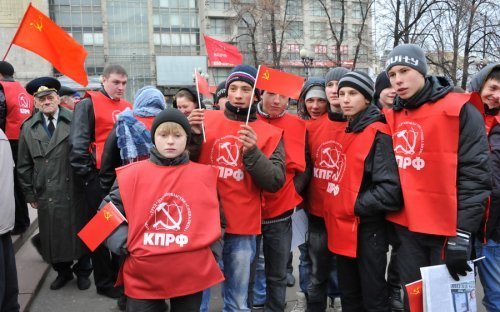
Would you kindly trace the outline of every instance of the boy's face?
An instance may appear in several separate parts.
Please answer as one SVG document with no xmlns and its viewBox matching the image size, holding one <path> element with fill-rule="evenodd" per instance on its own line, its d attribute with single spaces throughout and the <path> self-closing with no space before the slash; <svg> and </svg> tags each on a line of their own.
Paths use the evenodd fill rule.
<svg viewBox="0 0 500 312">
<path fill-rule="evenodd" d="M 353 88 L 349 87 L 344 87 L 339 90 L 339 94 L 340 106 L 345 117 L 353 117 L 355 116 L 367 108 L 370 102 L 357 90 Z"/>
<path fill-rule="evenodd" d="M 305 100 L 305 103 L 306 109 L 310 116 L 312 120 L 318 119 L 320 117 L 327 112 L 327 103 L 326 99 L 315 97 Z"/>
<path fill-rule="evenodd" d="M 325 88 L 325 92 L 327 96 L 330 106 L 333 112 L 340 112 L 340 103 L 339 98 L 337 93 L 338 91 L 338 85 L 339 81 L 333 80 L 327 83 Z"/>
<path fill-rule="evenodd" d="M 394 88 L 390 87 L 382 90 L 380 94 L 379 101 L 382 106 L 388 108 L 392 108 L 395 96 L 396 96 L 396 92 L 395 92 Z"/>
<path fill-rule="evenodd" d="M 250 102 L 252 97 L 253 87 L 249 84 L 243 81 L 236 81 L 231 83 L 227 91 L 228 95 L 228 99 L 231 104 L 236 107 L 241 108 L 247 108 L 250 106 Z M 254 100 L 255 102 L 255 97 Z"/>
<path fill-rule="evenodd" d="M 262 94 L 262 103 L 264 112 L 268 114 L 272 117 L 277 117 L 285 111 L 287 107 L 289 98 L 285 96 L 267 91 Z"/>
<path fill-rule="evenodd" d="M 425 78 L 421 73 L 414 69 L 408 66 L 400 65 L 395 65 L 389 70 L 388 75 L 392 86 L 396 92 L 399 97 L 405 100 L 410 98 L 423 88 L 425 84 Z"/>
<path fill-rule="evenodd" d="M 179 127 L 179 129 L 172 131 L 166 131 L 159 128 L 155 133 L 155 145 L 159 153 L 163 156 L 167 158 L 174 158 L 180 155 L 185 151 L 187 140 L 187 134 L 183 129 Z"/>
<path fill-rule="evenodd" d="M 482 100 L 482 102 L 490 108 L 490 109 L 500 107 L 500 80 L 490 79 L 485 82 L 485 83 L 482 89 L 481 88 L 480 96 Z"/>
</svg>

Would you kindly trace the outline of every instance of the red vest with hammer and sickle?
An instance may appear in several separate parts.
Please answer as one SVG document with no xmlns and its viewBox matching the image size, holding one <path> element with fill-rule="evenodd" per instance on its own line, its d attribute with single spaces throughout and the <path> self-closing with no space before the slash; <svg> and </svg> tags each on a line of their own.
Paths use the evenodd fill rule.
<svg viewBox="0 0 500 312">
<path fill-rule="evenodd" d="M 33 97 L 29 95 L 19 82 L 14 82 L 0 81 L 0 85 L 2 86 L 6 99 L 7 110 L 5 134 L 9 140 L 19 140 L 20 131 L 22 124 L 27 118 L 31 116 L 33 109 Z"/>
<path fill-rule="evenodd" d="M 401 210 L 387 215 L 388 220 L 406 227 L 411 231 L 429 234 L 449 236 L 455 236 L 457 224 L 457 178 L 459 127 L 459 116 L 462 108 L 470 99 L 471 94 L 448 93 L 445 97 L 433 103 L 427 103 L 416 109 L 410 110 L 390 111 L 385 114 L 392 134 L 394 151 L 398 165 L 405 207 Z"/>
<path fill-rule="evenodd" d="M 338 192 L 338 183 L 344 174 L 346 160 L 341 152 L 341 148 L 338 142 L 339 136 L 344 134 L 347 122 L 342 122 L 332 121 L 328 118 L 328 114 L 325 114 L 313 122 L 307 124 L 309 150 L 313 167 L 313 175 L 309 184 L 305 201 L 306 206 L 310 214 L 319 217 L 324 217 L 323 205 L 328 193 Z"/>
<path fill-rule="evenodd" d="M 119 283 L 123 280 L 126 296 L 138 299 L 158 299 L 178 297 L 198 292 L 223 281 L 223 277 L 209 246 L 221 236 L 219 206 L 216 187 L 217 183 L 217 175 L 215 170 L 208 166 L 191 162 L 176 166 L 159 166 L 146 159 L 117 169 L 117 177 L 126 217 L 128 221 L 128 231 L 127 248 L 129 252 L 122 267 Z"/>
<path fill-rule="evenodd" d="M 132 105 L 124 99 L 117 101 L 113 100 L 106 96 L 102 92 L 94 91 L 90 91 L 85 94 L 91 97 L 93 105 L 95 120 L 95 142 L 92 143 L 92 147 L 95 151 L 96 163 L 96 168 L 100 169 L 103 150 L 105 142 L 116 121 L 116 116 L 128 107 L 128 108 L 132 109 Z"/>
<path fill-rule="evenodd" d="M 285 113 L 282 117 L 273 119 L 263 117 L 258 115 L 259 119 L 272 125 L 284 130 L 283 137 L 286 159 L 286 180 L 284 185 L 277 193 L 263 192 L 263 198 L 262 219 L 268 219 L 274 218 L 296 207 L 302 200 L 301 196 L 296 192 L 293 178 L 297 172 L 304 172 L 306 164 L 305 159 L 305 145 L 306 127 L 304 121 L 295 116 Z"/>
<path fill-rule="evenodd" d="M 343 161 L 343 165 L 338 165 L 344 167 L 343 174 L 339 176 L 336 187 L 332 192 L 327 192 L 324 205 L 325 207 L 325 222 L 328 235 L 328 247 L 331 252 L 345 256 L 355 258 L 357 255 L 357 234 L 359 218 L 355 216 L 355 211 L 354 209 L 363 177 L 365 161 L 372 147 L 375 137 L 378 132 L 389 134 L 389 129 L 386 124 L 379 122 L 375 122 L 366 127 L 362 132 L 356 133 L 342 133 L 338 132 L 337 142 L 338 146 L 338 152 L 341 156 Z"/>
<path fill-rule="evenodd" d="M 261 233 L 261 195 L 262 189 L 256 185 L 242 162 L 242 145 L 238 140 L 239 136 L 238 132 L 244 122 L 231 120 L 225 117 L 223 111 L 205 111 L 204 123 L 206 136 L 206 141 L 201 146 L 199 162 L 217 167 L 219 171 L 218 180 L 218 189 L 225 218 L 227 223 L 226 232 L 233 234 L 252 235 Z M 249 123 L 257 135 L 257 146 L 268 159 L 277 147 L 282 135 L 282 130 L 259 120 Z"/>
</svg>

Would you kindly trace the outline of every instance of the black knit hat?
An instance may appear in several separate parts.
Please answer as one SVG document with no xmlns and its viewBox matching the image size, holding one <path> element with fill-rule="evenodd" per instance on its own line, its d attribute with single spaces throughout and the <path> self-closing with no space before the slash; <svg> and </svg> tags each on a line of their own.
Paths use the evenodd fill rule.
<svg viewBox="0 0 500 312">
<path fill-rule="evenodd" d="M 214 103 L 216 103 L 218 102 L 220 98 L 227 97 L 226 82 L 227 81 L 224 81 L 220 83 L 219 84 L 217 87 L 214 99 Z"/>
<path fill-rule="evenodd" d="M 380 94 L 384 89 L 392 87 L 389 79 L 386 72 L 384 71 L 377 76 L 375 83 L 375 91 L 374 98 L 378 99 L 380 95 Z"/>
<path fill-rule="evenodd" d="M 247 65 L 242 64 L 235 67 L 233 69 L 227 79 L 225 84 L 226 90 L 228 90 L 231 83 L 235 82 L 236 81 L 242 81 L 247 83 L 253 87 L 255 83 L 257 72 L 257 71 L 254 67 Z"/>
<path fill-rule="evenodd" d="M 168 108 L 168 109 L 161 111 L 155 118 L 152 125 L 151 130 L 151 135 L 152 143 L 155 144 L 155 133 L 158 126 L 163 123 L 168 122 L 173 122 L 179 124 L 185 131 L 187 135 L 187 142 L 189 143 L 191 135 L 191 128 L 188 120 L 186 116 L 180 111 L 176 109 L 172 108 Z"/>
<path fill-rule="evenodd" d="M 10 77 L 14 75 L 14 69 L 12 65 L 8 62 L 4 61 L 0 61 L 0 74 L 1 74 L 5 76 L 10 76 Z"/>
<path fill-rule="evenodd" d="M 346 74 L 340 79 L 338 87 L 338 92 L 344 87 L 350 87 L 355 89 L 364 95 L 363 96 L 371 102 L 373 98 L 374 89 L 373 88 L 373 81 L 366 73 L 359 71 L 352 71 Z"/>
</svg>

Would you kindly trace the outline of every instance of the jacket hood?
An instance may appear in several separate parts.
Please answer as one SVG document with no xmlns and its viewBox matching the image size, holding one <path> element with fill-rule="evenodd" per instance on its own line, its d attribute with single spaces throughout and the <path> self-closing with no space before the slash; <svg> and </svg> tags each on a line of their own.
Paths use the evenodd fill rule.
<svg viewBox="0 0 500 312">
<path fill-rule="evenodd" d="M 369 104 L 367 108 L 357 116 L 351 121 L 349 123 L 346 129 L 346 132 L 352 132 L 356 133 L 361 132 L 369 125 L 375 122 L 380 121 L 386 123 L 385 117 L 379 109 L 373 104 Z"/>
<path fill-rule="evenodd" d="M 299 100 L 297 105 L 297 109 L 298 115 L 301 119 L 308 120 L 310 119 L 310 116 L 306 109 L 305 104 L 305 97 L 307 93 L 312 87 L 319 86 L 325 88 L 326 83 L 324 78 L 322 77 L 310 77 L 304 84 L 302 88 L 299 96 Z"/>
<path fill-rule="evenodd" d="M 494 63 L 496 64 L 491 64 L 486 66 L 473 76 L 468 86 L 468 90 L 471 92 L 479 92 L 483 86 L 486 80 L 486 79 L 492 71 L 492 70 L 496 68 L 500 68 L 500 64 L 498 63 Z"/>
<path fill-rule="evenodd" d="M 398 111 L 404 109 L 415 109 L 428 102 L 434 102 L 442 98 L 447 94 L 453 90 L 453 86 L 447 78 L 438 76 L 429 76 L 425 78 L 425 83 L 423 88 L 413 96 L 410 98 L 405 100 L 397 96 L 394 100 L 393 110 Z"/>
</svg>

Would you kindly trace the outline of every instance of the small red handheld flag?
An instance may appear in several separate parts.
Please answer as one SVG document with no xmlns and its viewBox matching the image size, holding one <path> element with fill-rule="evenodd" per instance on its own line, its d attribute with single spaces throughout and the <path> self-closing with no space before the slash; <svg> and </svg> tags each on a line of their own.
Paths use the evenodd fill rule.
<svg viewBox="0 0 500 312">
<path fill-rule="evenodd" d="M 235 66 L 243 63 L 243 57 L 239 51 L 238 48 L 232 45 L 212 38 L 204 35 L 206 50 L 210 66 Z"/>
<path fill-rule="evenodd" d="M 410 309 L 410 312 L 423 312 L 423 284 L 422 280 L 420 280 L 415 282 L 408 284 L 405 286 L 407 290 Z"/>
<path fill-rule="evenodd" d="M 303 77 L 284 72 L 261 65 L 259 71 L 259 75 L 256 81 L 256 88 L 289 97 L 295 99 L 299 99 L 301 89 L 304 82 L 304 78 Z"/>
<path fill-rule="evenodd" d="M 47 60 L 59 71 L 83 86 L 89 85 L 84 65 L 85 60 L 87 56 L 87 51 L 74 39 L 64 30 L 49 18 L 30 4 L 14 37 L 12 43 L 35 53 Z"/>
<path fill-rule="evenodd" d="M 211 97 L 211 95 L 208 82 L 207 81 L 198 71 L 195 71 L 196 80 L 197 88 L 199 93 L 202 94 L 207 97 Z"/>
<path fill-rule="evenodd" d="M 78 234 L 78 235 L 91 251 L 94 251 L 118 226 L 126 220 L 124 216 L 120 212 L 112 202 L 109 202 L 86 224 Z"/>
</svg>

